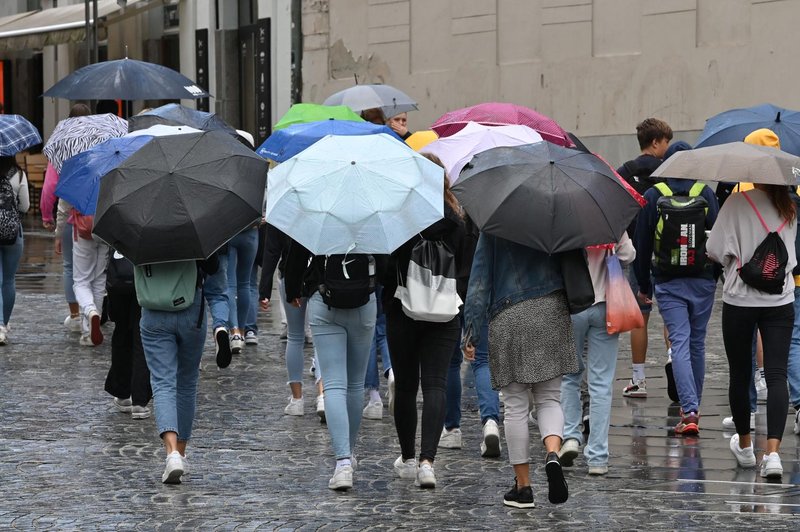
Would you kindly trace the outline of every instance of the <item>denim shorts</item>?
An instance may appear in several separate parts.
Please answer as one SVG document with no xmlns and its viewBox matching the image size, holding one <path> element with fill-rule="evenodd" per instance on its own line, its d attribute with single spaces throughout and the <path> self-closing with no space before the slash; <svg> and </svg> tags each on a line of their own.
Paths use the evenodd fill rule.
<svg viewBox="0 0 800 532">
<path fill-rule="evenodd" d="M 637 303 L 638 301 L 639 285 L 633 267 L 628 267 L 628 277 L 629 283 L 634 294 L 637 298 Z M 648 304 L 644 304 L 639 301 L 639 307 L 642 313 L 650 313 L 652 310 L 652 303 Z M 650 288 L 647 294 L 648 299 L 652 300 L 653 296 L 653 280 L 651 276 Z"/>
</svg>

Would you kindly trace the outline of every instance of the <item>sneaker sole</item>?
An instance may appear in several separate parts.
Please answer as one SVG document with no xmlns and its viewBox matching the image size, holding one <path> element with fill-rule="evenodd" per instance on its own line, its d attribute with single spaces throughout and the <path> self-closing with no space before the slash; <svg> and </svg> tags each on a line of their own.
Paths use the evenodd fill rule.
<svg viewBox="0 0 800 532">
<path fill-rule="evenodd" d="M 535 502 L 526 503 L 522 503 L 515 501 L 504 500 L 503 501 L 503 505 L 510 507 L 521 509 L 535 508 Z"/>
<path fill-rule="evenodd" d="M 690 423 L 685 426 L 682 431 L 675 430 L 675 433 L 682 436 L 693 435 L 699 435 L 699 428 L 696 424 Z"/>
<path fill-rule="evenodd" d="M 782 478 L 783 472 L 783 468 L 779 469 L 768 469 L 760 474 L 762 478 L 773 479 L 778 479 Z"/>
<path fill-rule="evenodd" d="M 679 402 L 680 400 L 678 395 L 677 388 L 672 367 L 672 363 L 671 362 L 665 365 L 665 370 L 667 381 L 667 393 L 669 398 L 674 402 Z"/>
<path fill-rule="evenodd" d="M 245 339 L 245 344 L 248 345 L 258 345 L 258 343 L 259 343 L 257 339 Z"/>
<path fill-rule="evenodd" d="M 415 481 L 415 486 L 418 487 L 422 489 L 434 489 L 436 486 L 436 482 L 427 480 L 424 482 Z"/>
<path fill-rule="evenodd" d="M 92 344 L 96 346 L 101 344 L 103 341 L 103 336 L 102 332 L 100 328 L 100 315 L 95 315 L 91 317 L 90 330 L 90 336 Z"/>
<path fill-rule="evenodd" d="M 570 467 L 574 464 L 574 460 L 576 459 L 579 454 L 579 450 L 567 450 L 561 455 L 559 457 L 562 467 Z"/>
<path fill-rule="evenodd" d="M 647 398 L 647 392 L 633 392 L 627 393 L 623 391 L 623 395 L 624 397 L 633 398 Z"/>
<path fill-rule="evenodd" d="M 568 487 L 563 474 L 563 470 L 561 466 L 558 462 L 548 462 L 545 468 L 548 481 L 548 500 L 553 504 L 562 504 L 568 500 Z"/>
<path fill-rule="evenodd" d="M 333 483 L 329 482 L 329 489 L 336 491 L 347 491 L 353 488 L 352 481 L 338 481 L 340 482 Z"/>
<path fill-rule="evenodd" d="M 184 473 L 182 468 L 178 468 L 169 472 L 168 476 L 162 476 L 162 483 L 167 484 L 181 484 L 181 477 Z"/>
<path fill-rule="evenodd" d="M 232 357 L 232 353 L 230 345 L 230 337 L 226 330 L 220 330 L 215 334 L 216 347 L 217 351 L 216 356 L 216 362 L 219 368 L 224 369 L 230 365 Z"/>
<path fill-rule="evenodd" d="M 482 446 L 482 451 L 481 456 L 485 458 L 495 458 L 499 457 L 501 453 L 500 444 L 500 440 L 498 435 L 490 435 L 484 438 Z"/>
<path fill-rule="evenodd" d="M 146 412 L 148 413 L 131 413 L 132 420 L 133 419 L 146 419 L 150 417 L 150 412 Z"/>
</svg>

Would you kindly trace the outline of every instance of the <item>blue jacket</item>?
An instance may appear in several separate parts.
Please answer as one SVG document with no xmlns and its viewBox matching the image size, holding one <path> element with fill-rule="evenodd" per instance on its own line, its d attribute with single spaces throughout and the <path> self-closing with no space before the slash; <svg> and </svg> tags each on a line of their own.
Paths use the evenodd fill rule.
<svg viewBox="0 0 800 532">
<path fill-rule="evenodd" d="M 636 258 L 634 264 L 634 270 L 641 293 L 648 293 L 651 285 L 651 271 L 656 284 L 670 280 L 670 278 L 663 276 L 652 264 L 656 226 L 658 222 L 658 216 L 657 201 L 662 195 L 658 189 L 652 187 L 645 192 L 644 197 L 647 203 L 638 216 L 634 244 L 636 251 Z M 714 192 L 706 185 L 700 195 L 708 202 L 708 208 L 706 222 L 706 229 L 711 229 L 717 217 L 719 210 L 718 202 Z M 684 179 L 667 179 L 666 183 L 675 195 L 688 195 L 690 189 L 696 181 Z M 715 268 L 709 259 L 707 272 L 704 276 L 711 279 L 715 278 Z"/>
<path fill-rule="evenodd" d="M 546 254 L 504 239 L 481 233 L 477 245 L 472 265 L 464 312 L 465 328 L 464 343 L 470 342 L 477 346 L 480 339 L 480 333 L 485 322 L 504 309 L 525 300 L 543 296 L 563 288 L 563 283 L 558 256 Z"/>
</svg>

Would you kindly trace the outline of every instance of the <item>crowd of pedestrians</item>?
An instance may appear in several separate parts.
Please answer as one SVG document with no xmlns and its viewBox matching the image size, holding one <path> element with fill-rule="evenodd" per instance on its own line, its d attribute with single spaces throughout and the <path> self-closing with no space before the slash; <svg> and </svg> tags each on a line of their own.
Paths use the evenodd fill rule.
<svg viewBox="0 0 800 532">
<path fill-rule="evenodd" d="M 357 469 L 357 441 L 363 419 L 383 419 L 386 398 L 400 449 L 392 473 L 423 488 L 436 488 L 437 448 L 461 448 L 461 369 L 464 358 L 473 370 L 482 427 L 481 456 L 489 459 L 501 456 L 501 425 L 514 479 L 502 502 L 516 508 L 533 508 L 531 434 L 541 438 L 550 503 L 567 502 L 569 493 L 562 467 L 572 467 L 582 448 L 590 476 L 609 473 L 608 438 L 620 336 L 607 326 L 610 255 L 622 264 L 643 325 L 630 330 L 633 375 L 621 394 L 634 399 L 647 398 L 648 317 L 655 305 L 663 318 L 668 394 L 682 411 L 675 435 L 695 435 L 700 432 L 705 364 L 705 340 L 713 306 L 718 282 L 722 279 L 722 332 L 729 365 L 731 417 L 722 423 L 735 431 L 729 446 L 741 468 L 758 465 L 751 435 L 756 402 L 765 395 L 767 407 L 767 447 L 761 460 L 761 475 L 772 479 L 783 475 L 779 452 L 789 404 L 795 408 L 794 433 L 800 432 L 800 277 L 796 252 L 798 195 L 788 186 L 764 184 L 713 187 L 701 180 L 653 177 L 656 168 L 692 146 L 674 141 L 670 126 L 652 117 L 636 126 L 641 156 L 620 166 L 617 177 L 644 206 L 617 240 L 577 252 L 590 280 L 591 298 L 576 309 L 563 254 L 544 251 L 483 230 L 450 187 L 459 179 L 440 158 L 422 148 L 419 166 L 437 176 L 439 221 L 413 231 L 410 240 L 384 252 L 316 253 L 267 217 L 239 231 L 204 260 L 134 265 L 98 237 L 80 232 L 84 216 L 55 192 L 66 156 L 49 142 L 45 150 L 50 159 L 40 205 L 44 227 L 55 232 L 55 251 L 64 258 L 64 295 L 70 311 L 63 324 L 83 347 L 103 344 L 102 321 L 113 321 L 111 366 L 104 386 L 118 409 L 140 420 L 153 416 L 167 455 L 162 482 L 179 483 L 188 470 L 187 453 L 196 408 L 200 358 L 206 341 L 208 309 L 217 365 L 223 369 L 258 342 L 257 312 L 280 312 L 285 318 L 285 361 L 289 396 L 283 412 L 290 417 L 306 415 L 304 373 L 308 363 L 317 383 L 313 410 L 329 431 L 335 466 L 327 487 L 349 491 Z M 427 278 L 441 296 L 451 280 L 450 300 L 459 302 L 454 312 L 413 313 L 404 297 L 418 282 L 419 256 L 434 248 L 450 267 Z M 0 345 L 7 344 L 15 291 L 14 280 L 23 244 L 21 224 L 16 239 L 0 244 L 3 320 Z M 0 157 L 0 203 L 13 200 L 20 214 L 29 209 L 26 177 L 11 155 Z M 763 252 L 767 236 L 773 245 L 771 261 L 785 252 L 770 286 L 754 286 L 742 272 Z M 362 110 L 361 119 L 384 128 L 399 141 L 411 140 L 405 111 L 388 117 L 380 107 Z M 672 246 L 670 215 L 697 233 L 679 235 L 680 246 L 703 242 L 687 265 L 674 259 L 686 251 Z M 158 282 L 167 272 L 187 287 L 179 296 L 170 295 L 175 308 L 163 308 L 154 302 L 159 291 L 176 290 Z M 772 130 L 759 129 L 741 139 L 747 144 L 780 149 L 780 140 Z M 63 127 L 92 114 L 87 106 L 77 103 Z M 251 134 L 238 130 L 237 140 L 249 150 L 256 149 Z M 416 397 L 422 389 L 421 416 Z"/>
</svg>

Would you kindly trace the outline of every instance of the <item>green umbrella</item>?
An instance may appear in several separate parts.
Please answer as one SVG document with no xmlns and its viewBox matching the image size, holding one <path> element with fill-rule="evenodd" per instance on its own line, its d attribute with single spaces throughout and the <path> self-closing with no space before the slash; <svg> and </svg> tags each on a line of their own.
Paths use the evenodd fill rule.
<svg viewBox="0 0 800 532">
<path fill-rule="evenodd" d="M 273 130 L 278 130 L 294 124 L 320 121 L 330 119 L 363 122 L 362 118 L 347 106 L 329 106 L 307 103 L 299 103 L 291 106 L 285 115 L 273 126 Z"/>
</svg>

